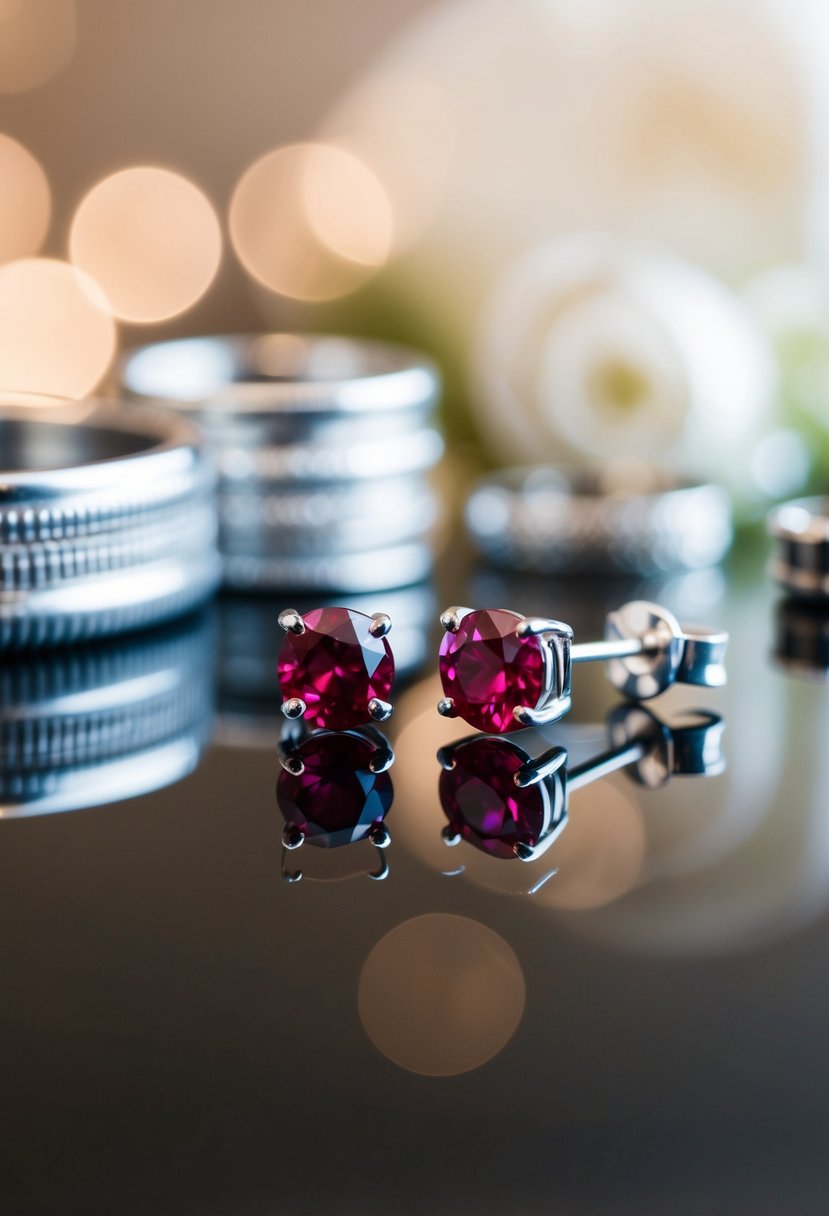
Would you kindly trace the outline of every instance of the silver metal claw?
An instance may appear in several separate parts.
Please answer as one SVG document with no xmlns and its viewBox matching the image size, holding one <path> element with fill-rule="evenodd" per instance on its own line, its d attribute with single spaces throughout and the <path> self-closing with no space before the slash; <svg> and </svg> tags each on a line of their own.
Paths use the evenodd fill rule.
<svg viewBox="0 0 829 1216">
<path fill-rule="evenodd" d="M 456 718 L 459 714 L 455 707 L 454 700 L 450 697 L 443 697 L 438 703 L 437 708 L 440 715 L 447 718 Z"/>
<path fill-rule="evenodd" d="M 372 697 L 368 704 L 368 712 L 373 721 L 385 722 L 391 717 L 393 710 L 392 704 L 375 697 Z"/>
<path fill-rule="evenodd" d="M 306 627 L 302 615 L 295 609 L 289 608 L 280 612 L 278 618 L 278 625 L 285 631 L 300 635 L 304 633 Z"/>
<path fill-rule="evenodd" d="M 392 625 L 391 618 L 386 614 L 381 612 L 372 614 L 371 623 L 368 628 L 371 635 L 376 638 L 382 638 L 390 632 Z"/>
<path fill-rule="evenodd" d="M 525 706 L 518 706 L 513 708 L 513 718 L 523 726 L 534 727 L 547 725 L 557 721 L 570 711 L 572 702 L 570 696 L 559 698 L 555 698 L 546 705 L 536 709 Z"/>
<path fill-rule="evenodd" d="M 305 714 L 307 707 L 305 702 L 300 698 L 293 697 L 286 700 L 282 703 L 281 709 L 284 716 L 289 719 L 296 719 L 300 718 Z"/>
<path fill-rule="evenodd" d="M 453 606 L 443 611 L 440 615 L 440 623 L 446 632 L 454 633 L 458 630 L 460 623 L 464 616 L 468 615 L 471 610 L 465 607 Z"/>
</svg>

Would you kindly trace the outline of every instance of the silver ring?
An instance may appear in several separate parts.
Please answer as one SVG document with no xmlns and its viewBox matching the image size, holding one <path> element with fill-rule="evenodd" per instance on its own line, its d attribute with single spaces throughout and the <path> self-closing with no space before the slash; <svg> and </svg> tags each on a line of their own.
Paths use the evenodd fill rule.
<svg viewBox="0 0 829 1216">
<path fill-rule="evenodd" d="M 0 399 L 0 443 L 6 468 L 0 468 L 0 647 L 62 643 L 150 625 L 191 610 L 214 592 L 220 575 L 213 473 L 195 429 L 182 419 L 156 410 L 135 418 L 121 410 L 94 401 L 64 406 L 60 413 L 41 413 Z"/>
<path fill-rule="evenodd" d="M 438 463 L 444 451 L 442 436 L 433 428 L 424 426 L 408 434 L 391 438 L 384 434 L 363 434 L 349 443 L 338 446 L 326 446 L 318 442 L 287 446 L 255 446 L 247 436 L 245 444 L 224 447 L 217 451 L 217 463 L 222 486 L 232 489 L 236 484 L 247 487 L 258 482 L 263 492 L 273 485 L 342 482 L 375 479 L 381 469 L 383 477 L 402 476 L 429 470 Z"/>
<path fill-rule="evenodd" d="M 250 552 L 260 555 L 334 554 L 389 546 L 421 537 L 431 529 L 438 517 L 439 501 L 435 492 L 423 478 L 414 477 L 350 486 L 335 485 L 311 491 L 288 491 L 263 494 L 222 492 L 218 498 L 223 551 L 239 554 Z"/>
<path fill-rule="evenodd" d="M 771 577 L 794 596 L 819 599 L 829 596 L 829 498 L 814 497 L 795 500 L 782 504 L 770 513 L 767 520 L 768 531 L 777 544 L 770 568 Z"/>
<path fill-rule="evenodd" d="M 427 544 L 419 541 L 383 549 L 315 557 L 295 556 L 229 554 L 224 557 L 225 584 L 237 590 L 274 590 L 287 587 L 317 592 L 340 591 L 356 594 L 406 586 L 424 581 L 431 573 L 433 556 Z"/>
<path fill-rule="evenodd" d="M 331 336 L 274 334 L 193 338 L 149 345 L 127 356 L 121 366 L 121 385 L 130 399 L 146 401 L 168 400 L 209 426 L 212 417 L 223 426 L 229 418 L 264 419 L 275 440 L 291 443 L 296 436 L 298 419 L 310 423 L 316 417 L 365 418 L 408 412 L 425 413 L 432 408 L 439 390 L 439 377 L 435 364 L 418 353 L 401 346 L 372 341 Z"/>
<path fill-rule="evenodd" d="M 209 495 L 215 477 L 196 431 L 182 419 L 156 408 L 136 417 L 112 405 L 96 402 L 68 405 L 58 413 L 37 413 L 0 395 L 0 544 L 58 541 L 88 536 L 162 517 L 171 507 L 199 493 Z"/>
<path fill-rule="evenodd" d="M 605 471 L 572 472 L 543 466 L 510 470 L 483 479 L 472 492 L 466 507 L 466 524 L 476 548 L 494 564 L 536 573 L 651 574 L 670 570 L 700 568 L 716 564 L 727 551 L 732 539 L 731 510 L 727 493 L 719 486 L 665 477 L 651 471 L 619 474 Z"/>
</svg>

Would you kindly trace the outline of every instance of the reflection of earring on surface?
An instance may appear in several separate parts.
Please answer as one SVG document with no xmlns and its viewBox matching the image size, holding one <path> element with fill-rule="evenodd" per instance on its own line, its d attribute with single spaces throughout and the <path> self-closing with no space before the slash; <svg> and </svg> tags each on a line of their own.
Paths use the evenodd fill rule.
<svg viewBox="0 0 829 1216">
<path fill-rule="evenodd" d="M 288 720 L 302 718 L 311 726 L 336 730 L 348 730 L 370 721 L 387 721 L 394 709 L 389 699 L 395 673 L 392 651 L 386 636 L 392 627 L 391 619 L 384 613 L 367 614 L 342 607 L 327 607 L 309 611 L 303 616 L 294 609 L 286 609 L 279 614 L 278 623 L 285 633 L 278 661 L 278 675 L 283 698 L 282 711 Z"/>
<path fill-rule="evenodd" d="M 282 876 L 291 883 L 302 879 L 302 870 L 288 870 L 287 854 L 307 844 L 324 848 L 335 848 L 367 839 L 378 852 L 380 867 L 368 875 L 375 880 L 383 880 L 389 873 L 384 851 L 392 841 L 384 820 L 392 804 L 394 793 L 389 769 L 394 761 L 393 749 L 379 730 L 371 726 L 340 732 L 325 729 L 308 732 L 300 722 L 286 722 L 277 754 L 281 767 L 276 786 L 277 802 L 285 820 L 282 836 Z"/>
<path fill-rule="evenodd" d="M 725 683 L 724 655 L 729 635 L 705 630 L 684 631 L 667 608 L 644 601 L 634 601 L 607 615 L 605 641 L 576 644 L 571 626 L 548 618 L 527 618 L 513 611 L 449 608 L 440 617 L 446 633 L 440 648 L 439 666 L 444 695 L 437 708 L 446 718 L 459 716 L 479 730 L 501 734 L 525 726 L 545 726 L 563 717 L 570 710 L 572 663 L 607 661 L 609 680 L 631 699 L 644 700 L 657 696 L 675 682 L 717 687 Z"/>
<path fill-rule="evenodd" d="M 691 711 L 680 725 L 672 727 L 639 705 L 620 704 L 608 716 L 609 749 L 581 764 L 568 767 L 566 749 L 554 745 L 535 758 L 512 737 L 475 735 L 461 739 L 438 750 L 440 767 L 439 796 L 449 824 L 442 830 L 445 843 L 453 847 L 463 840 L 496 857 L 534 861 L 548 849 L 567 823 L 569 794 L 624 768 L 639 783 L 656 790 L 675 775 L 712 776 L 721 773 L 726 765 L 720 748 L 724 724 L 721 716 L 705 711 Z"/>
</svg>

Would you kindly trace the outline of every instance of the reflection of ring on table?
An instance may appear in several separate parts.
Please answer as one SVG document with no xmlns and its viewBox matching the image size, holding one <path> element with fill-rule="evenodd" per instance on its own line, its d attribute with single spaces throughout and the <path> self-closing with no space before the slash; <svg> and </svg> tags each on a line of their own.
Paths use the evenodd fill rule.
<svg viewBox="0 0 829 1216">
<path fill-rule="evenodd" d="M 467 502 L 466 521 L 472 540 L 483 555 L 497 565 L 541 573 L 568 572 L 598 575 L 655 573 L 672 570 L 707 567 L 721 560 L 732 539 L 730 502 L 727 493 L 718 486 L 669 477 L 647 470 L 570 472 L 543 466 L 501 472 L 481 480 Z"/>
</svg>

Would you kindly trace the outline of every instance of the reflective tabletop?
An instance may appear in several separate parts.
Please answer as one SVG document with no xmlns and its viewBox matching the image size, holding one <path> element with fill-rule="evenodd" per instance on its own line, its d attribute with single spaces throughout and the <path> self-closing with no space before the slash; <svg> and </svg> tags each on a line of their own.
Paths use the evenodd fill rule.
<svg viewBox="0 0 829 1216">
<path fill-rule="evenodd" d="M 281 602 L 223 596 L 205 613 L 155 634 L 5 661 L 0 674 L 0 905 L 2 1108 L 0 1210 L 11 1215 L 265 1216 L 272 1213 L 440 1213 L 823 1214 L 827 1211 L 829 1104 L 829 810 L 829 616 L 782 600 L 765 579 L 762 544 L 717 570 L 641 584 L 534 580 L 447 562 L 436 585 L 371 597 L 364 610 L 389 612 L 402 680 L 384 739 L 338 746 L 325 796 L 365 817 L 285 850 L 282 833 L 316 813 L 277 753 L 282 722 L 274 672 Z M 573 672 L 573 711 L 562 723 L 520 736 L 531 761 L 562 748 L 566 754 L 544 790 L 545 847 L 528 860 L 480 844 L 466 794 L 435 756 L 470 731 L 436 714 L 438 610 L 451 602 L 543 613 L 571 622 L 578 638 L 600 637 L 605 612 L 634 597 L 661 601 L 684 622 L 731 631 L 726 688 L 674 688 L 632 718 L 596 663 Z"/>
</svg>

